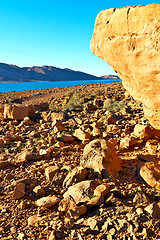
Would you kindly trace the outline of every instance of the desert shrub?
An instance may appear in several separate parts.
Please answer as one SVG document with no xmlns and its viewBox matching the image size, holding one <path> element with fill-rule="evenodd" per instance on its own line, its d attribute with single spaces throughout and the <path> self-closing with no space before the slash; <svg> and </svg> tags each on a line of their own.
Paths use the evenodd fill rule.
<svg viewBox="0 0 160 240">
<path fill-rule="evenodd" d="M 83 98 L 81 94 L 79 92 L 75 91 L 74 91 L 71 96 L 69 101 L 68 102 L 65 107 L 65 109 L 73 108 L 82 107 L 83 102 Z"/>
<path fill-rule="evenodd" d="M 9 103 L 13 103 L 14 101 L 14 99 L 8 99 L 7 102 Z"/>
<path fill-rule="evenodd" d="M 114 99 L 114 101 L 110 99 L 107 101 L 105 101 L 103 107 L 109 111 L 115 112 L 119 112 L 120 111 L 125 107 L 125 103 L 122 101 L 115 101 Z"/>
<path fill-rule="evenodd" d="M 54 103 L 50 103 L 49 106 L 49 110 L 51 111 L 55 111 L 57 109 Z"/>
</svg>

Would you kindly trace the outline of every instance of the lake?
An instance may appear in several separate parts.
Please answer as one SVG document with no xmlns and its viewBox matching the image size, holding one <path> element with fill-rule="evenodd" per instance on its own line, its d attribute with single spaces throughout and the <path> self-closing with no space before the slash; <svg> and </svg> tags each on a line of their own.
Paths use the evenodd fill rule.
<svg viewBox="0 0 160 240">
<path fill-rule="evenodd" d="M 63 81 L 45 82 L 32 82 L 14 83 L 0 83 L 0 90 L 1 94 L 3 92 L 22 91 L 27 90 L 35 90 L 51 88 L 60 88 L 67 87 L 79 85 L 84 85 L 100 83 L 108 83 L 117 82 L 121 82 L 121 80 L 119 79 L 105 79 L 103 80 L 88 80 L 70 81 Z"/>
</svg>

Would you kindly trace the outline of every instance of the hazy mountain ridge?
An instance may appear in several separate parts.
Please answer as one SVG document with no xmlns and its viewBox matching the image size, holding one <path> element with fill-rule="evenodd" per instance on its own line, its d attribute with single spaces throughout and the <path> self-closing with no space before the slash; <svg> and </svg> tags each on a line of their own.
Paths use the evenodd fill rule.
<svg viewBox="0 0 160 240">
<path fill-rule="evenodd" d="M 105 76 L 101 76 L 101 78 L 106 79 L 121 79 L 116 75 L 103 75 Z"/>
<path fill-rule="evenodd" d="M 11 65 L 3 63 L 0 63 L 0 82 L 19 82 L 40 81 L 58 81 L 79 80 L 88 80 L 101 79 L 101 77 L 99 77 L 89 74 L 86 73 L 65 68 L 63 69 L 51 66 L 44 66 L 40 67 L 36 66 L 30 67 L 20 67 L 15 65 Z"/>
</svg>

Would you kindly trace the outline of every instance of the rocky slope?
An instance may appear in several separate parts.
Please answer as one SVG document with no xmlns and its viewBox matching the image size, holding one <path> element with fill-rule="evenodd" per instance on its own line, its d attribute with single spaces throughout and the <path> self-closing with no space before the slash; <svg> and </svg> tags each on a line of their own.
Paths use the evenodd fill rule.
<svg viewBox="0 0 160 240">
<path fill-rule="evenodd" d="M 121 83 L 86 85 L 62 89 L 51 89 L 21 92 L 19 105 L 18 100 L 19 93 L 15 92 L 8 96 L 13 98 L 8 100 L 6 93 L 0 95 L 1 106 L 0 111 L 0 233 L 0 239 L 46 239 L 50 240 L 77 239 L 159 239 L 160 215 L 160 162 L 159 158 L 160 150 L 160 132 L 151 127 L 144 115 L 141 106 L 134 101 L 124 90 Z"/>
<path fill-rule="evenodd" d="M 146 6 L 126 7 L 118 9 L 108 9 L 101 12 L 97 17 L 95 25 L 94 32 L 91 42 L 91 49 L 93 53 L 110 64 L 115 71 L 122 80 L 124 86 L 135 99 L 142 102 L 144 111 L 146 116 L 150 121 L 152 125 L 158 129 L 160 129 L 160 86 L 160 67 L 159 63 L 160 53 L 159 35 L 160 21 L 160 3 L 156 4 L 151 4 Z"/>
<path fill-rule="evenodd" d="M 0 63 L 0 82 L 21 82 L 40 81 L 59 81 L 78 80 L 90 80 L 99 79 L 101 78 L 86 73 L 65 68 L 66 69 L 61 69 L 56 67 L 50 66 L 45 66 L 39 67 L 35 66 L 31 67 L 23 67 L 21 68 L 15 65 L 11 65 L 2 63 Z"/>
</svg>

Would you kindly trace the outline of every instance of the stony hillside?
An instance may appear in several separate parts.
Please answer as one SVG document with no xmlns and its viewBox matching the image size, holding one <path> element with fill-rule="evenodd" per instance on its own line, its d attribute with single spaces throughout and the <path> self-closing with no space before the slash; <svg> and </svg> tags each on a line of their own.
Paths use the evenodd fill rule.
<svg viewBox="0 0 160 240">
<path fill-rule="evenodd" d="M 28 239 L 65 240 L 73 239 L 77 240 L 100 239 L 160 239 L 159 229 L 160 225 L 160 181 L 159 175 L 160 131 L 153 129 L 144 116 L 141 106 L 135 102 L 123 88 L 121 83 L 80 86 L 61 89 L 50 89 L 34 91 L 16 92 L 11 93 L 8 99 L 6 93 L 0 95 L 1 106 L 0 111 L 0 233 L 0 239 Z"/>
</svg>

